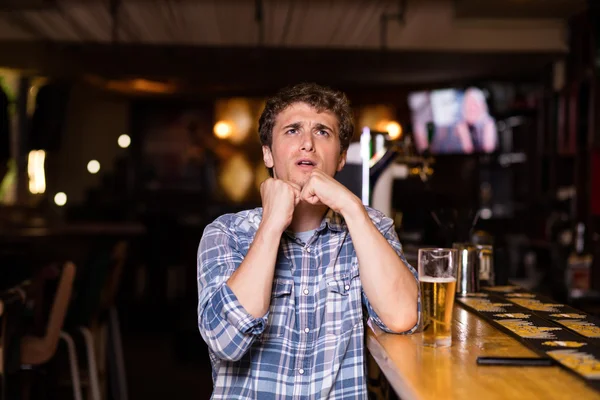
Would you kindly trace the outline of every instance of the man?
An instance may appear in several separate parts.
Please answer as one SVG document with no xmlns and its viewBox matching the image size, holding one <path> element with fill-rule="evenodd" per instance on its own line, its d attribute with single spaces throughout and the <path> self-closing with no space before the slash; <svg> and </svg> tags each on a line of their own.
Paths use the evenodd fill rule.
<svg viewBox="0 0 600 400">
<path fill-rule="evenodd" d="M 415 271 L 405 260 L 392 221 L 373 209 L 365 208 L 357 197 L 332 177 L 344 167 L 347 149 L 354 131 L 350 106 L 344 94 L 312 84 L 301 84 L 282 91 L 268 100 L 258 123 L 264 162 L 272 177 L 261 184 L 262 208 L 221 216 L 207 227 L 201 240 L 198 253 L 199 329 L 209 347 L 213 373 L 213 399 L 366 399 L 364 334 L 361 302 L 365 304 L 371 319 L 384 330 L 398 333 L 415 331 L 418 320 L 418 284 Z"/>
</svg>

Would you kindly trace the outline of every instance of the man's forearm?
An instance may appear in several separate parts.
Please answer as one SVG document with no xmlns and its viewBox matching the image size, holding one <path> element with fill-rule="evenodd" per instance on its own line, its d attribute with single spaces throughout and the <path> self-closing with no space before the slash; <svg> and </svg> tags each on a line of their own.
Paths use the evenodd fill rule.
<svg viewBox="0 0 600 400">
<path fill-rule="evenodd" d="M 258 230 L 245 258 L 236 270 L 228 280 L 227 284 L 236 296 L 241 305 L 255 318 L 259 318 L 265 315 L 268 310 L 270 303 L 275 266 L 278 249 L 281 238 L 281 232 L 278 232 L 266 226 L 261 225 Z"/>
<path fill-rule="evenodd" d="M 352 207 L 344 216 L 357 254 L 362 285 L 369 302 L 385 325 L 397 332 L 403 332 L 413 327 L 417 321 L 417 308 L 418 286 L 412 273 L 371 220 L 361 203 Z"/>
</svg>

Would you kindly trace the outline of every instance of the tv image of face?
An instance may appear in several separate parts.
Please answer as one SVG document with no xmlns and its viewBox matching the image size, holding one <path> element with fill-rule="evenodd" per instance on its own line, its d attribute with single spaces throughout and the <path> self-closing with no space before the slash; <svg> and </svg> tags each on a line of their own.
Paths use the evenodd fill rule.
<svg viewBox="0 0 600 400">
<path fill-rule="evenodd" d="M 448 127 L 454 125 L 459 117 L 460 113 L 460 103 L 457 99 L 457 91 L 453 89 L 434 90 L 431 94 L 431 100 L 433 115 L 433 121 L 436 127 Z"/>
<path fill-rule="evenodd" d="M 485 98 L 482 93 L 474 89 L 470 89 L 465 92 L 463 103 L 463 116 L 465 120 L 468 124 L 474 124 L 481 120 L 488 113 Z"/>
</svg>

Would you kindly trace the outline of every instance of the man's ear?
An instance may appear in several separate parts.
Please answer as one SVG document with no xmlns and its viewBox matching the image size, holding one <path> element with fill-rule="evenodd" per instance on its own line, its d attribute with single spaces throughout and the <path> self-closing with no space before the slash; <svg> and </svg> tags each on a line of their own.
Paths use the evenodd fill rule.
<svg viewBox="0 0 600 400">
<path fill-rule="evenodd" d="M 263 145 L 265 146 L 262 146 L 263 155 L 263 159 L 264 163 L 267 168 L 273 168 L 274 162 L 273 163 L 273 158 L 271 150 L 269 146 Z"/>
<path fill-rule="evenodd" d="M 340 172 L 343 168 L 345 166 L 347 154 L 347 151 L 344 151 L 340 156 L 337 168 L 337 172 Z"/>
</svg>

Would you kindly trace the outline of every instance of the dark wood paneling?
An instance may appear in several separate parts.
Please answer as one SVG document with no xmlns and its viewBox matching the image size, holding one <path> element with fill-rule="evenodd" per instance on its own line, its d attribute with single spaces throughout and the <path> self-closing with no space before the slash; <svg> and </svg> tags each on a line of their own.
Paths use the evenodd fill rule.
<svg viewBox="0 0 600 400">
<path fill-rule="evenodd" d="M 41 72 L 52 75 L 81 77 L 85 74 L 94 74 L 105 78 L 118 79 L 143 76 L 154 79 L 171 79 L 178 84 L 180 92 L 256 94 L 269 93 L 283 85 L 304 81 L 315 81 L 347 89 L 353 88 L 396 85 L 413 86 L 441 82 L 466 82 L 479 79 L 503 79 L 536 78 L 540 71 L 562 55 L 556 54 L 490 53 L 486 54 L 425 52 L 390 52 L 355 50 L 268 48 L 230 48 L 130 45 L 71 44 L 10 42 L 0 44 L 0 65 Z"/>
</svg>

